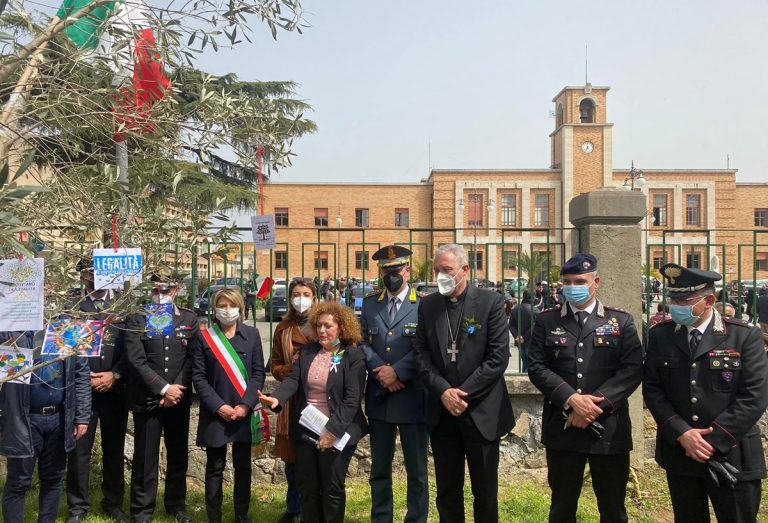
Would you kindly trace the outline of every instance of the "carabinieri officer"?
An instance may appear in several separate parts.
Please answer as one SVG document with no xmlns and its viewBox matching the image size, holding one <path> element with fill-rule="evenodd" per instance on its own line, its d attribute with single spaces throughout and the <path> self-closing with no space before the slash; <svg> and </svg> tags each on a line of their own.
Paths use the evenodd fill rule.
<svg viewBox="0 0 768 523">
<path fill-rule="evenodd" d="M 766 474 L 763 446 L 757 423 L 768 405 L 768 365 L 760 329 L 742 321 L 723 317 L 715 309 L 715 282 L 722 278 L 717 272 L 688 268 L 668 263 L 659 270 L 666 279 L 670 302 L 671 321 L 662 322 L 651 328 L 646 354 L 643 391 L 645 402 L 657 422 L 656 461 L 665 469 L 676 521 L 710 521 L 708 498 L 719 522 L 755 522 L 761 494 L 761 480 Z"/>
<path fill-rule="evenodd" d="M 393 519 L 392 472 L 396 429 L 399 433 L 407 474 L 407 510 L 405 522 L 426 522 L 428 511 L 427 451 L 428 439 L 425 411 L 427 390 L 418 376 L 418 368 L 413 345 L 417 328 L 419 299 L 414 288 L 408 284 L 410 274 L 409 257 L 412 253 L 409 249 L 391 244 L 376 251 L 372 257 L 377 263 L 385 289 L 364 299 L 360 320 L 362 328 L 363 340 L 360 345 L 365 354 L 368 373 L 365 406 L 370 425 L 372 462 L 370 480 L 372 498 L 371 521 L 375 523 L 391 523 Z"/>
<path fill-rule="evenodd" d="M 550 309 L 539 314 L 533 332 L 529 356 L 529 379 L 543 394 L 542 441 L 546 448 L 549 484 L 552 491 L 549 522 L 575 522 L 585 465 L 588 460 L 602 522 L 627 522 L 625 496 L 629 473 L 629 452 L 633 448 L 628 398 L 639 385 L 642 377 L 642 347 L 631 314 L 604 304 L 595 297 L 601 280 L 597 272 L 597 259 L 590 254 L 578 253 L 563 264 L 561 274 L 565 304 L 559 309 Z"/>
</svg>

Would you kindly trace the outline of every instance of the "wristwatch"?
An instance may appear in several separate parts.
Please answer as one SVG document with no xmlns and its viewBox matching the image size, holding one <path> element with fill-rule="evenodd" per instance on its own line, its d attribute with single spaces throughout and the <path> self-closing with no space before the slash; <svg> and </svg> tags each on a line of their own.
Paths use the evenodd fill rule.
<svg viewBox="0 0 768 523">
<path fill-rule="evenodd" d="M 117 372 L 113 372 L 113 376 L 116 381 L 121 379 L 121 375 Z"/>
</svg>

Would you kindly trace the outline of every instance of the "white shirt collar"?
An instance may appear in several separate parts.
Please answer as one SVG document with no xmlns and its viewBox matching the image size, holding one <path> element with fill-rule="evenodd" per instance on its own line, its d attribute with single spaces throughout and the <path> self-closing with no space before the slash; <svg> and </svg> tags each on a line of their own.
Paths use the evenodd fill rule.
<svg viewBox="0 0 768 523">
<path fill-rule="evenodd" d="M 578 309 L 573 306 L 569 303 L 568 305 L 573 315 L 575 316 L 576 312 L 584 311 L 591 315 L 593 311 L 597 305 L 597 299 L 595 299 L 590 305 L 583 309 Z"/>
<path fill-rule="evenodd" d="M 689 337 L 691 333 L 694 329 L 698 331 L 702 334 L 705 332 L 708 326 L 714 318 L 714 311 L 709 315 L 709 316 L 704 322 L 697 326 L 686 326 Z"/>
<path fill-rule="evenodd" d="M 400 303 L 404 303 L 406 297 L 409 291 L 409 287 L 407 284 L 402 291 L 396 295 L 394 295 L 387 290 L 388 299 L 388 303 L 394 297 L 396 297 L 400 299 Z"/>
</svg>

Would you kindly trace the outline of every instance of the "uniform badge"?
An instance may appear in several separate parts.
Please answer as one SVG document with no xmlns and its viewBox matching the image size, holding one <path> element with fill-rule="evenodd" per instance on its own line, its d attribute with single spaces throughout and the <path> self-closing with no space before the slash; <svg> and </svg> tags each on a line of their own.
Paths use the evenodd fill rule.
<svg viewBox="0 0 768 523">
<path fill-rule="evenodd" d="M 561 344 L 566 344 L 568 340 L 566 339 L 568 338 L 563 338 L 562 336 L 559 340 Z"/>
<path fill-rule="evenodd" d="M 722 378 L 726 383 L 730 383 L 733 379 L 734 375 L 732 371 L 723 371 L 721 374 Z"/>
<path fill-rule="evenodd" d="M 713 360 L 711 363 L 712 367 L 719 367 L 721 364 L 722 363 L 718 360 Z"/>
<path fill-rule="evenodd" d="M 562 328 L 558 326 L 555 330 L 551 331 L 551 334 L 557 336 L 561 336 L 566 334 L 566 331 L 562 329 Z"/>
</svg>

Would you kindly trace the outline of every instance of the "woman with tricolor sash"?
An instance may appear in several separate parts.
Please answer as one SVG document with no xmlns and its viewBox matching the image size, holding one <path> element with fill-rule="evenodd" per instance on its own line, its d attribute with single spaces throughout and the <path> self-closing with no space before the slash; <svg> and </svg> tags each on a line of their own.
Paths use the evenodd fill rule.
<svg viewBox="0 0 768 523">
<path fill-rule="evenodd" d="M 282 382 L 292 371 L 294 362 L 298 360 L 301 347 L 316 339 L 316 333 L 309 323 L 309 311 L 317 301 L 316 286 L 311 278 L 293 278 L 288 287 L 289 311 L 275 328 L 272 347 L 271 372 L 276 380 Z M 294 464 L 294 446 L 290 430 L 290 417 L 296 402 L 295 397 L 284 406 L 278 415 L 276 424 L 274 454 L 284 461 L 284 468 L 287 485 L 286 502 L 286 510 L 277 523 L 292 523 L 301 517 L 301 509 Z"/>
<path fill-rule="evenodd" d="M 231 443 L 234 474 L 234 490 L 233 497 L 236 523 L 248 523 L 251 483 L 251 444 L 260 441 L 258 424 L 253 411 L 259 402 L 257 393 L 264 385 L 265 373 L 260 335 L 257 329 L 243 324 L 241 320 L 245 307 L 242 296 L 237 288 L 226 288 L 215 292 L 212 302 L 215 312 L 215 320 L 210 328 L 201 329 L 198 349 L 194 357 L 193 381 L 200 400 L 200 413 L 197 437 L 197 445 L 205 448 L 207 457 L 205 475 L 205 498 L 208 522 L 221 522 L 221 508 L 223 496 L 223 472 L 225 467 L 227 444 Z"/>
<path fill-rule="evenodd" d="M 309 322 L 317 334 L 317 341 L 302 347 L 290 373 L 270 396 L 259 393 L 259 400 L 277 413 L 296 396 L 296 403 L 292 409 L 290 432 L 295 445 L 295 469 L 304 523 L 343 523 L 345 510 L 345 480 L 347 469 L 358 442 L 368 431 L 368 425 L 361 407 L 366 377 L 365 357 L 358 345 L 361 339 L 360 327 L 353 310 L 336 302 L 322 302 L 314 305 L 310 311 Z M 317 432 L 306 428 L 299 423 L 300 418 L 317 428 Z"/>
</svg>

